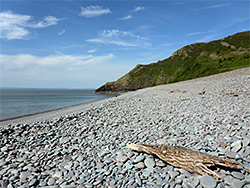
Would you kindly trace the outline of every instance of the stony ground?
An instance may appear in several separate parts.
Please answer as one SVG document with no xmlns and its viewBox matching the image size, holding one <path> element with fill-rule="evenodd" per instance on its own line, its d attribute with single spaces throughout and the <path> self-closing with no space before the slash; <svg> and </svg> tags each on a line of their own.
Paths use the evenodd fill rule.
<svg viewBox="0 0 250 188">
<path fill-rule="evenodd" d="M 29 124 L 14 124 L 0 130 L 0 186 L 5 187 L 56 187 L 75 187 L 79 188 L 84 187 L 171 187 L 177 188 L 182 187 L 189 188 L 196 187 L 200 188 L 217 187 L 250 188 L 250 126 L 250 69 L 249 68 L 210 77 L 131 92 L 109 100 L 100 105 L 93 105 L 89 110 L 51 120 Z M 182 169 L 174 167 L 163 162 L 154 156 L 132 151 L 125 145 L 131 143 L 163 144 L 174 145 L 180 145 L 185 147 L 236 161 L 242 165 L 240 170 L 217 167 L 213 169 L 222 179 L 216 180 L 210 176 L 196 176 Z"/>
</svg>

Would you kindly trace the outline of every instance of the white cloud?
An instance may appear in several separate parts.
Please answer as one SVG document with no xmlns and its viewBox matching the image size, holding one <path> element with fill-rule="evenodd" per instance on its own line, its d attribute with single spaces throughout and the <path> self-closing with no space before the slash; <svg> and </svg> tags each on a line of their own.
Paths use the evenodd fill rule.
<svg viewBox="0 0 250 188">
<path fill-rule="evenodd" d="M 10 11 L 3 11 L 5 12 L 0 12 L 0 26 L 1 30 L 0 33 L 0 38 L 4 38 L 9 40 L 16 39 L 28 39 L 28 37 L 30 33 L 28 29 L 29 28 L 37 29 L 40 28 L 44 28 L 50 26 L 55 25 L 61 20 L 57 18 L 52 16 L 47 16 L 41 21 L 36 22 L 32 22 L 33 18 L 29 15 L 27 15 L 15 14 Z"/>
<path fill-rule="evenodd" d="M 195 10 L 202 10 L 211 9 L 223 7 L 229 6 L 232 4 L 230 3 L 222 3 L 224 4 L 219 4 L 205 7 L 197 9 Z"/>
<path fill-rule="evenodd" d="M 57 52 L 56 53 L 58 54 L 42 57 L 40 57 L 28 54 L 8 55 L 0 55 L 0 63 L 1 67 L 3 70 L 22 69 L 27 69 L 36 67 L 41 68 L 45 68 L 47 67 L 48 69 L 53 66 L 58 67 L 58 65 L 68 68 L 78 65 L 83 65 L 97 63 L 102 63 L 114 57 L 114 56 L 115 55 L 111 54 L 100 56 L 91 56 L 93 55 L 81 56 L 67 55 Z"/>
<path fill-rule="evenodd" d="M 37 88 L 35 87 L 44 88 L 96 88 L 103 84 L 109 80 L 113 80 L 131 69 L 131 66 L 125 65 L 125 63 L 116 62 L 114 63 L 115 54 L 105 54 L 97 56 L 89 55 L 67 55 L 59 53 L 59 54 L 41 57 L 29 54 L 9 55 L 0 55 L 0 65 L 1 69 L 0 80 L 0 87 L 16 87 Z"/>
<path fill-rule="evenodd" d="M 100 6 L 90 6 L 86 7 L 81 7 L 81 11 L 79 15 L 79 16 L 83 16 L 88 18 L 95 17 L 102 15 L 111 13 L 110 9 L 108 8 L 104 8 Z"/>
<path fill-rule="evenodd" d="M 88 58 L 84 60 L 80 61 L 77 63 L 75 64 L 78 65 L 91 64 L 98 63 L 102 63 L 107 61 L 113 58 L 114 56 L 114 55 L 110 53 L 110 54 L 103 56 L 94 56 L 96 57 L 91 56 L 91 58 Z"/>
<path fill-rule="evenodd" d="M 132 18 L 132 17 L 133 16 L 129 15 L 127 16 L 126 16 L 122 18 L 119 19 L 121 20 L 128 20 Z"/>
<path fill-rule="evenodd" d="M 140 7 L 138 6 L 134 8 L 133 12 L 136 12 L 141 11 L 145 9 L 144 7 Z"/>
<path fill-rule="evenodd" d="M 186 34 L 186 36 L 190 36 L 203 34 L 206 32 L 194 32 Z"/>
<path fill-rule="evenodd" d="M 93 53 L 97 51 L 97 49 L 92 49 L 87 51 L 90 53 Z"/>
<path fill-rule="evenodd" d="M 25 26 L 32 28 L 44 28 L 50 26 L 55 25 L 61 20 L 57 18 L 52 16 L 45 16 L 43 20 L 36 23 L 27 23 L 27 25 Z"/>
<path fill-rule="evenodd" d="M 87 42 L 96 43 L 107 44 L 105 45 L 111 44 L 121 46 L 129 47 L 144 46 L 149 46 L 150 44 L 148 41 L 149 39 L 145 37 L 142 37 L 131 32 L 116 30 L 103 30 L 103 31 L 98 33 L 99 37 L 99 38 L 90 39 L 86 40 Z"/>
<path fill-rule="evenodd" d="M 63 35 L 65 33 L 65 29 L 63 29 L 57 33 L 59 34 L 57 35 Z"/>
</svg>

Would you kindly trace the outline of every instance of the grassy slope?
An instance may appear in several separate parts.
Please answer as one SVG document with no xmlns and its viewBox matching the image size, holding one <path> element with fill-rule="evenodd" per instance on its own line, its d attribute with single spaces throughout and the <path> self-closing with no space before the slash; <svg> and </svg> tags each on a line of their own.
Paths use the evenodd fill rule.
<svg viewBox="0 0 250 188">
<path fill-rule="evenodd" d="M 210 75 L 246 67 L 250 67 L 250 31 L 239 33 L 220 40 L 213 41 L 208 43 L 198 43 L 186 46 L 178 50 L 168 59 L 147 65 L 138 65 L 127 74 L 116 81 L 108 83 L 96 90 L 98 92 L 113 91 L 111 92 L 134 90 L 141 88 L 170 83 L 191 79 Z"/>
</svg>

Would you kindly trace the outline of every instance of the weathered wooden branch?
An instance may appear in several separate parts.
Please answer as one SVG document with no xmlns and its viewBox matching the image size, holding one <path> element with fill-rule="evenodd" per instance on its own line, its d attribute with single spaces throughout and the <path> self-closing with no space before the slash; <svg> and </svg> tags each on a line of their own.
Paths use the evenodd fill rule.
<svg viewBox="0 0 250 188">
<path fill-rule="evenodd" d="M 164 161 L 173 166 L 182 168 L 192 173 L 200 175 L 209 175 L 217 179 L 221 178 L 214 172 L 207 167 L 209 167 L 219 165 L 217 166 L 222 166 L 232 168 L 240 168 L 239 163 L 229 160 L 225 159 L 215 156 L 200 152 L 191 150 L 181 146 L 176 146 L 156 145 L 152 145 L 142 144 L 138 145 L 134 144 L 129 144 L 131 145 L 126 145 L 130 148 L 139 152 L 145 152 L 149 154 L 153 154 L 157 156 Z"/>
</svg>

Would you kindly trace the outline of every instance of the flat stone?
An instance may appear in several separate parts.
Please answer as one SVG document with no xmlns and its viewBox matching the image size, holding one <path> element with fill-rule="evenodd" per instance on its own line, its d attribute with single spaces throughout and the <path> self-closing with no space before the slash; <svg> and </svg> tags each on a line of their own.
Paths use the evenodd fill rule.
<svg viewBox="0 0 250 188">
<path fill-rule="evenodd" d="M 142 162 L 138 162 L 140 163 L 135 164 L 135 168 L 136 167 L 141 169 L 145 167 L 145 164 Z"/>
<path fill-rule="evenodd" d="M 110 151 L 108 150 L 103 150 L 103 151 L 99 153 L 99 157 L 102 157 L 110 153 Z"/>
<path fill-rule="evenodd" d="M 37 181 L 37 179 L 35 178 L 31 180 L 28 185 L 31 186 L 33 186 Z"/>
<path fill-rule="evenodd" d="M 180 178 L 177 178 L 175 181 L 176 184 L 180 184 L 184 181 Z"/>
<path fill-rule="evenodd" d="M 232 183 L 232 187 L 238 188 L 242 188 L 244 184 L 244 182 L 237 179 L 234 179 Z"/>
<path fill-rule="evenodd" d="M 60 185 L 60 188 L 76 188 L 78 186 L 76 185 Z"/>
<path fill-rule="evenodd" d="M 187 187 L 196 187 L 198 185 L 200 181 L 196 176 L 191 176 L 193 177 L 190 177 L 186 179 L 183 180 L 183 185 L 185 185 Z"/>
<path fill-rule="evenodd" d="M 75 188 L 87 188 L 83 185 L 79 185 Z"/>
<path fill-rule="evenodd" d="M 237 153 L 233 151 L 229 151 L 225 153 L 225 154 L 228 158 L 235 159 L 237 154 Z"/>
<path fill-rule="evenodd" d="M 65 169 L 70 170 L 73 164 L 71 163 L 73 162 L 68 162 L 64 167 Z"/>
<path fill-rule="evenodd" d="M 84 160 L 86 158 L 82 155 L 79 155 L 76 160 L 80 162 Z"/>
<path fill-rule="evenodd" d="M 225 176 L 224 179 L 225 184 L 230 185 L 232 185 L 232 183 L 234 179 L 232 176 Z"/>
<path fill-rule="evenodd" d="M 65 162 L 69 162 L 71 160 L 71 156 L 69 155 L 65 155 L 63 158 L 64 163 Z"/>
<path fill-rule="evenodd" d="M 236 152 L 237 152 L 241 149 L 242 145 L 242 141 L 240 140 L 236 141 L 235 142 L 231 144 L 231 149 L 232 147 L 231 151 Z"/>
<path fill-rule="evenodd" d="M 7 152 L 8 150 L 8 146 L 5 146 L 1 148 L 1 152 Z"/>
<path fill-rule="evenodd" d="M 71 139 L 67 137 L 62 137 L 61 139 L 60 137 L 60 142 L 63 143 L 65 143 L 69 141 Z"/>
<path fill-rule="evenodd" d="M 50 178 L 47 183 L 49 186 L 55 184 L 55 179 L 54 178 Z"/>
<path fill-rule="evenodd" d="M 236 178 L 241 180 L 245 178 L 244 174 L 243 174 L 239 172 L 233 171 L 231 174 Z"/>
<path fill-rule="evenodd" d="M 126 156 L 117 156 L 116 159 L 117 162 L 123 162 L 123 163 L 127 161 L 128 159 L 128 157 Z"/>
<path fill-rule="evenodd" d="M 90 188 L 94 187 L 93 186 L 91 183 L 87 183 L 83 185 L 85 185 L 85 187 Z"/>
<path fill-rule="evenodd" d="M 156 141 L 158 145 L 162 145 L 166 144 L 166 139 L 159 139 Z"/>
<path fill-rule="evenodd" d="M 153 168 L 155 166 L 155 162 L 153 158 L 151 158 L 147 157 L 144 161 L 145 166 L 148 168 Z"/>
<path fill-rule="evenodd" d="M 145 156 L 141 155 L 139 156 L 137 156 L 133 162 L 136 163 L 143 161 L 145 158 Z"/>
<path fill-rule="evenodd" d="M 61 178 L 62 176 L 62 171 L 56 171 L 52 176 L 52 177 Z"/>
<path fill-rule="evenodd" d="M 163 167 L 167 165 L 162 161 L 157 161 L 156 163 L 156 167 L 157 166 Z"/>
<path fill-rule="evenodd" d="M 34 161 L 38 161 L 39 159 L 39 157 L 37 156 L 33 156 L 31 159 Z"/>
<path fill-rule="evenodd" d="M 93 184 L 95 186 L 96 186 L 102 182 L 103 180 L 103 178 L 97 178 Z"/>
<path fill-rule="evenodd" d="M 103 162 L 108 164 L 113 162 L 113 160 L 109 158 L 105 158 L 104 160 L 105 161 Z"/>
<path fill-rule="evenodd" d="M 213 177 L 206 175 L 204 175 L 200 177 L 200 184 L 205 188 L 212 188 L 216 187 L 216 183 L 217 184 L 215 179 Z"/>
<path fill-rule="evenodd" d="M 145 177 L 146 177 L 150 176 L 151 172 L 149 171 L 145 171 L 147 170 L 143 171 L 142 175 Z"/>
<path fill-rule="evenodd" d="M 246 138 L 245 139 L 244 138 L 242 142 L 243 146 L 244 147 L 245 147 L 250 143 L 250 139 Z"/>
<path fill-rule="evenodd" d="M 169 174 L 171 178 L 172 179 L 173 179 L 180 174 L 178 173 L 180 172 L 174 171 L 170 171 Z"/>
</svg>

